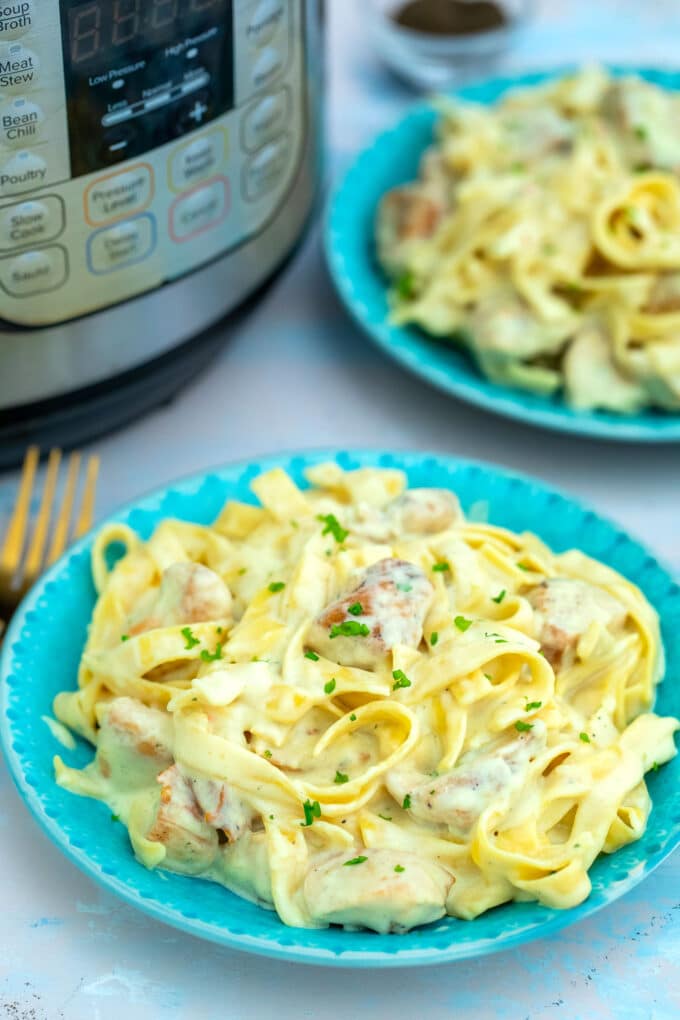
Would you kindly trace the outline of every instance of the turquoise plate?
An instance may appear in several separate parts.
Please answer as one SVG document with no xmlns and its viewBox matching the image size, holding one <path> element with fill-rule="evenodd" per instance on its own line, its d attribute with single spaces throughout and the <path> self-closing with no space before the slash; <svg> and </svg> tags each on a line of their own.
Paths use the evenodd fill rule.
<svg viewBox="0 0 680 1020">
<path fill-rule="evenodd" d="M 444 391 L 487 410 L 545 428 L 604 439 L 640 442 L 680 442 L 680 415 L 651 411 L 631 416 L 573 410 L 560 396 L 546 397 L 502 386 L 484 378 L 467 352 L 430 337 L 414 326 L 394 326 L 388 321 L 387 283 L 376 261 L 373 239 L 375 213 L 381 197 L 390 189 L 416 178 L 421 155 L 432 140 L 437 114 L 430 106 L 418 106 L 392 129 L 379 136 L 370 147 L 359 156 L 331 198 L 327 214 L 325 240 L 327 261 L 339 295 L 356 321 L 387 354 L 409 370 Z M 494 79 L 459 90 L 461 98 L 491 104 L 509 88 L 533 86 L 565 70 Z M 612 73 L 636 73 L 664 87 L 680 91 L 680 73 L 634 68 L 615 68 Z"/>
<path fill-rule="evenodd" d="M 399 966 L 438 963 L 494 952 L 554 932 L 609 904 L 642 880 L 680 841 L 680 757 L 647 777 L 654 806 L 643 839 L 596 861 L 591 871 L 593 890 L 586 903 L 562 913 L 533 903 L 513 903 L 494 909 L 471 923 L 449 918 L 399 937 L 337 929 L 309 930 L 286 928 L 274 913 L 238 898 L 218 885 L 157 871 L 148 871 L 133 858 L 124 826 L 112 822 L 110 810 L 99 802 L 70 794 L 54 783 L 51 758 L 57 752 L 72 766 L 81 767 L 92 758 L 92 749 L 83 742 L 71 753 L 53 739 L 41 717 L 51 712 L 52 699 L 59 690 L 75 688 L 77 668 L 95 599 L 89 566 L 92 535 L 75 545 L 30 591 L 11 624 L 4 646 L 0 685 L 0 737 L 13 778 L 23 799 L 48 836 L 80 869 L 126 901 L 172 926 L 225 945 L 273 957 L 336 966 Z M 333 457 L 344 469 L 368 465 L 404 468 L 412 486 L 445 486 L 457 492 L 465 508 L 485 506 L 492 522 L 518 531 L 531 529 L 558 551 L 577 545 L 636 581 L 661 614 L 668 661 L 667 676 L 659 691 L 657 708 L 661 713 L 680 715 L 680 589 L 647 551 L 610 523 L 542 484 L 486 465 L 416 453 L 344 452 L 281 456 L 256 463 L 232 465 L 185 479 L 123 508 L 112 519 L 126 523 L 146 539 L 160 520 L 169 516 L 202 523 L 212 522 L 227 497 L 254 502 L 248 483 L 262 471 L 281 465 L 301 485 L 305 467 Z"/>
</svg>

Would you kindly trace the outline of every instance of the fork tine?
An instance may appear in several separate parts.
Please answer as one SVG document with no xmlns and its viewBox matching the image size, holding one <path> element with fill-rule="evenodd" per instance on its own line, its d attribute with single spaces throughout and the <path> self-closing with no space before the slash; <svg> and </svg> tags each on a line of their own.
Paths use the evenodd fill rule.
<svg viewBox="0 0 680 1020">
<path fill-rule="evenodd" d="M 61 458 L 61 449 L 53 448 L 50 452 L 48 461 L 47 470 L 40 508 L 27 557 L 24 570 L 26 581 L 31 584 L 40 572 L 46 543 Z"/>
<path fill-rule="evenodd" d="M 81 457 L 79 453 L 72 453 L 69 458 L 68 472 L 64 497 L 60 513 L 55 526 L 47 562 L 49 566 L 56 561 L 62 553 L 66 545 L 69 524 L 73 506 Z"/>
<path fill-rule="evenodd" d="M 90 456 L 87 465 L 85 482 L 80 511 L 73 535 L 74 539 L 79 537 L 89 530 L 92 525 L 96 490 L 100 461 L 99 456 Z"/>
<path fill-rule="evenodd" d="M 8 528 L 0 557 L 0 569 L 4 574 L 14 575 L 19 567 L 23 550 L 29 517 L 32 491 L 37 467 L 39 460 L 39 447 L 31 446 L 27 451 L 24 461 L 19 491 L 14 511 Z"/>
</svg>

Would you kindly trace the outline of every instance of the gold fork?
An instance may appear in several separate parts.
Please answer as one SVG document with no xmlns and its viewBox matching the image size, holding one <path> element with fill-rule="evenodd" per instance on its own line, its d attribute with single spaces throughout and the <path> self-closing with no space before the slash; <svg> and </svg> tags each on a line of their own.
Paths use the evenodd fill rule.
<svg viewBox="0 0 680 1020">
<path fill-rule="evenodd" d="M 100 459 L 96 456 L 88 457 L 79 511 L 72 523 L 82 457 L 78 452 L 72 453 L 69 458 L 61 507 L 54 505 L 62 453 L 60 449 L 54 448 L 49 453 L 41 501 L 35 524 L 29 537 L 30 508 L 40 455 L 39 447 L 31 446 L 26 453 L 16 502 L 0 554 L 0 612 L 7 618 L 15 609 L 23 595 L 45 568 L 55 562 L 63 552 L 69 540 L 73 541 L 91 527 L 93 516 L 95 495 Z M 0 620 L 0 634 L 4 627 Z"/>
</svg>

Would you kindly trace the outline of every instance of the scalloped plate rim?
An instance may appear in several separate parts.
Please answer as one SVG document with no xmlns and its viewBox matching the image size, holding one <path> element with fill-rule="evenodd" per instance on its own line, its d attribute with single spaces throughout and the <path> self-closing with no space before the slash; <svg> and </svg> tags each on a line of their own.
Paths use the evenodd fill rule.
<svg viewBox="0 0 680 1020">
<path fill-rule="evenodd" d="M 646 878 L 680 845 L 680 826 L 665 846 L 647 857 L 643 866 L 617 882 L 614 894 L 600 901 L 589 899 L 573 908 L 557 913 L 538 924 L 533 922 L 510 933 L 462 944 L 462 952 L 453 938 L 446 948 L 399 949 L 399 936 L 374 936 L 389 941 L 390 949 L 369 952 L 283 945 L 261 936 L 230 932 L 196 918 L 188 918 L 177 909 L 162 903 L 162 889 L 157 899 L 149 899 L 113 875 L 104 872 L 85 850 L 73 845 L 57 821 L 47 815 L 37 791 L 26 781 L 20 757 L 12 745 L 12 726 L 7 714 L 8 691 L 6 679 L 14 659 L 14 646 L 26 615 L 34 608 L 47 586 L 58 579 L 71 558 L 87 550 L 101 526 L 128 518 L 134 511 L 157 512 L 165 499 L 176 494 L 195 496 L 211 476 L 233 485 L 239 475 L 253 467 L 263 471 L 301 459 L 306 466 L 342 455 L 374 463 L 386 455 L 404 468 L 433 459 L 457 470 L 482 472 L 511 483 L 539 488 L 546 496 L 562 499 L 585 515 L 592 515 L 617 536 L 641 550 L 680 595 L 680 587 L 671 573 L 653 552 L 614 522 L 558 487 L 546 484 L 541 479 L 490 462 L 459 457 L 436 451 L 360 448 L 311 448 L 243 459 L 188 473 L 119 506 L 67 550 L 27 593 L 10 622 L 0 655 L 0 743 L 14 784 L 36 822 L 62 854 L 99 885 L 146 914 L 174 928 L 216 944 L 268 958 L 315 965 L 348 968 L 384 968 L 444 964 L 511 949 L 518 945 L 540 939 L 588 918 L 619 899 Z"/>
</svg>

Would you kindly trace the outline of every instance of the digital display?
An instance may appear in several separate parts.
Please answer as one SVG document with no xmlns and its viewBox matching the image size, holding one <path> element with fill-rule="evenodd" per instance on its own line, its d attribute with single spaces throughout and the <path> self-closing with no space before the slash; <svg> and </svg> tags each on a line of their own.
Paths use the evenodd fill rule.
<svg viewBox="0 0 680 1020">
<path fill-rule="evenodd" d="M 201 126 L 233 107 L 233 0 L 66 0 L 61 7 L 72 173 L 76 177 L 148 151 Z"/>
</svg>

